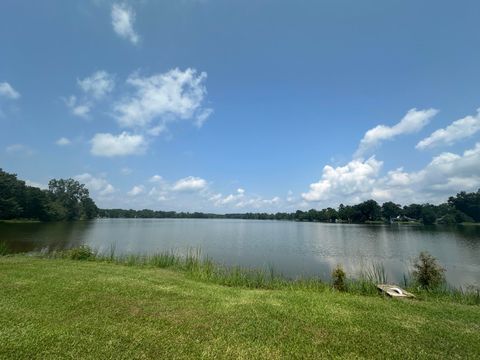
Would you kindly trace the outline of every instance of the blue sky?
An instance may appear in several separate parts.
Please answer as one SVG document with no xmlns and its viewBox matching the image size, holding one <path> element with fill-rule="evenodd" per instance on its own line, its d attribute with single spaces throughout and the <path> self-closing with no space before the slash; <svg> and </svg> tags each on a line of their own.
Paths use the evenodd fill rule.
<svg viewBox="0 0 480 360">
<path fill-rule="evenodd" d="M 480 187 L 480 98 L 480 56 L 478 19 L 479 1 L 217 1 L 213 0 L 71 1 L 34 1 L 7 0 L 0 2 L 0 167 L 32 183 L 45 186 L 49 179 L 73 177 L 86 184 L 99 206 L 224 212 L 277 211 L 326 207 L 365 200 L 436 203 L 461 190 L 474 191 Z"/>
</svg>

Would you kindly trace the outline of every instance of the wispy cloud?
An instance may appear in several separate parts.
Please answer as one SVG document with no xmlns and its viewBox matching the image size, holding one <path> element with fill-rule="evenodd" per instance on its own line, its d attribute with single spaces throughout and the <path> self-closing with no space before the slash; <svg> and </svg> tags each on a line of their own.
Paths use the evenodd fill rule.
<svg viewBox="0 0 480 360">
<path fill-rule="evenodd" d="M 34 154 L 34 150 L 32 150 L 29 146 L 22 144 L 13 144 L 6 147 L 6 151 L 8 154 L 15 155 L 30 156 Z"/>
<path fill-rule="evenodd" d="M 113 4 L 111 11 L 111 17 L 112 25 L 114 30 L 119 36 L 128 40 L 134 44 L 138 44 L 140 38 L 134 29 L 135 16 L 135 12 L 132 8 L 125 4 Z"/>
<path fill-rule="evenodd" d="M 87 94 L 98 100 L 102 98 L 113 90 L 115 86 L 114 76 L 105 71 L 101 70 L 93 73 L 93 74 L 83 79 L 78 79 L 77 82 L 80 88 Z"/>
<path fill-rule="evenodd" d="M 450 145 L 458 141 L 472 136 L 480 130 L 480 108 L 475 116 L 468 116 L 453 122 L 445 128 L 439 129 L 434 132 L 429 136 L 420 141 L 416 146 L 417 149 L 422 149 L 431 148 L 442 145 Z"/>
<path fill-rule="evenodd" d="M 66 146 L 71 144 L 71 142 L 68 138 L 64 137 L 62 137 L 58 139 L 55 143 L 60 146 Z"/>
<path fill-rule="evenodd" d="M 14 100 L 20 98 L 20 93 L 13 88 L 8 82 L 0 82 L 0 96 L 10 99 Z"/>
<path fill-rule="evenodd" d="M 403 134 L 408 134 L 417 132 L 427 125 L 433 116 L 434 117 L 439 111 L 435 109 L 419 110 L 413 108 L 407 112 L 407 114 L 396 124 L 392 126 L 383 125 L 379 125 L 367 131 L 362 139 L 358 148 L 354 156 L 357 158 L 363 156 L 373 149 L 380 145 L 382 141 L 389 140 Z"/>
</svg>

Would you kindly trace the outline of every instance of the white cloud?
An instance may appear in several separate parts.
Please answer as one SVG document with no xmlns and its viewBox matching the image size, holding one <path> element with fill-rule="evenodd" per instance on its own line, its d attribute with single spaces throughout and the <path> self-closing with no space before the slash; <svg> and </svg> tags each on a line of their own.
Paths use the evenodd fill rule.
<svg viewBox="0 0 480 360">
<path fill-rule="evenodd" d="M 33 181 L 27 179 L 26 181 L 25 179 L 25 184 L 28 186 L 39 188 L 43 190 L 48 189 L 48 186 L 44 184 L 43 184 Z"/>
<path fill-rule="evenodd" d="M 104 189 L 99 192 L 99 195 L 104 196 L 106 196 L 112 194 L 116 191 L 114 187 L 110 184 L 108 184 Z"/>
<path fill-rule="evenodd" d="M 77 98 L 73 95 L 66 99 L 65 98 L 65 103 L 67 107 L 71 110 L 72 114 L 79 117 L 87 118 L 90 112 L 91 108 L 91 104 L 87 102 L 83 103 L 84 104 L 79 104 Z"/>
<path fill-rule="evenodd" d="M 468 116 L 455 121 L 445 128 L 436 130 L 436 131 L 426 138 L 420 141 L 416 146 L 417 149 L 424 149 L 442 145 L 451 145 L 457 141 L 471 136 L 480 131 L 480 109 L 477 109 L 477 116 Z"/>
<path fill-rule="evenodd" d="M 29 147 L 25 145 L 21 144 L 13 144 L 6 147 L 6 152 L 9 154 L 15 155 L 30 156 L 34 154 L 34 151 Z"/>
<path fill-rule="evenodd" d="M 134 44 L 137 44 L 139 41 L 139 36 L 135 31 L 133 27 L 135 20 L 135 13 L 132 8 L 131 8 L 125 4 L 112 4 L 111 15 L 112 25 L 115 32 L 121 37 L 127 39 Z"/>
<path fill-rule="evenodd" d="M 200 128 L 201 127 L 202 127 L 205 122 L 210 116 L 213 112 L 213 109 L 209 108 L 205 108 L 198 114 L 195 121 L 195 125 Z"/>
<path fill-rule="evenodd" d="M 156 201 L 164 201 L 168 200 L 169 192 L 165 185 L 165 184 L 162 185 L 153 187 L 150 191 L 149 190 L 148 196 L 155 198 Z"/>
<path fill-rule="evenodd" d="M 310 191 L 302 194 L 302 198 L 307 201 L 321 201 L 330 199 L 335 196 L 353 196 L 362 194 L 371 190 L 372 186 L 375 182 L 375 178 L 377 177 L 384 162 L 376 161 L 375 157 L 370 157 L 367 161 L 359 160 L 353 160 L 346 165 L 334 168 L 329 165 L 324 167 L 321 179 L 317 182 L 310 185 Z"/>
<path fill-rule="evenodd" d="M 354 160 L 342 167 L 334 168 L 330 166 L 325 166 L 321 180 L 316 183 L 310 185 L 310 191 L 301 195 L 308 202 L 318 201 L 326 205 L 336 206 L 340 203 L 355 203 L 372 198 L 380 202 L 391 200 L 405 204 L 414 202 L 418 203 L 429 202 L 437 203 L 446 201 L 447 197 L 460 191 L 476 191 L 480 186 L 480 143 L 477 143 L 474 148 L 467 150 L 462 154 L 446 152 L 434 157 L 427 166 L 417 172 L 407 172 L 402 168 L 390 171 L 383 177 L 380 172 L 383 163 L 372 157 L 366 161 Z"/>
<path fill-rule="evenodd" d="M 381 144 L 382 141 L 392 139 L 399 135 L 414 133 L 420 130 L 429 123 L 430 119 L 438 113 L 438 110 L 433 109 L 421 110 L 417 110 L 414 108 L 409 110 L 402 120 L 393 126 L 379 125 L 367 131 L 361 141 L 359 147 L 355 153 L 355 157 L 359 157 L 364 156 L 367 152 Z"/>
<path fill-rule="evenodd" d="M 267 207 L 270 208 L 279 204 L 280 204 L 281 200 L 280 198 L 276 196 L 270 199 L 265 199 L 260 196 L 247 196 L 245 190 L 241 188 L 238 188 L 235 193 L 224 196 L 220 193 L 217 193 L 209 196 L 208 201 L 212 202 L 216 207 L 239 208 L 243 209 L 247 208 L 252 209 L 259 209 Z"/>
<path fill-rule="evenodd" d="M 136 196 L 141 194 L 145 192 L 145 189 L 143 185 L 135 185 L 127 194 L 130 196 Z"/>
<path fill-rule="evenodd" d="M 105 178 L 101 177 L 96 177 L 88 173 L 85 173 L 74 176 L 74 179 L 85 185 L 90 192 L 94 192 L 101 196 L 105 196 L 113 194 L 116 190 Z"/>
<path fill-rule="evenodd" d="M 90 95 L 94 98 L 98 100 L 102 98 L 107 94 L 114 90 L 115 83 L 114 76 L 102 70 L 94 73 L 90 76 L 80 80 L 76 80 L 79 86 L 85 93 Z"/>
<path fill-rule="evenodd" d="M 197 191 L 205 189 L 207 187 L 207 183 L 204 179 L 197 177 L 190 176 L 179 180 L 175 182 L 172 188 L 173 191 L 186 192 L 193 191 Z"/>
<path fill-rule="evenodd" d="M 153 175 L 149 180 L 149 182 L 156 183 L 161 182 L 163 181 L 163 177 L 157 174 L 155 175 Z"/>
<path fill-rule="evenodd" d="M 14 89 L 8 82 L 0 82 L 0 96 L 6 97 L 6 98 L 15 100 L 16 99 L 20 98 L 20 96 L 19 92 Z"/>
<path fill-rule="evenodd" d="M 64 137 L 62 137 L 58 139 L 55 143 L 60 146 L 66 146 L 71 144 L 71 142 L 68 138 Z"/>
<path fill-rule="evenodd" d="M 212 112 L 212 109 L 203 109 L 202 104 L 206 95 L 206 88 L 204 84 L 207 74 L 203 72 L 198 75 L 195 69 L 188 68 L 184 71 L 174 69 L 162 74 L 158 74 L 148 77 L 142 77 L 136 73 L 127 78 L 127 83 L 135 88 L 135 92 L 115 104 L 114 109 L 118 122 L 122 127 L 139 128 L 146 128 L 153 136 L 165 131 L 167 122 L 179 120 L 191 120 L 200 126 Z"/>
<path fill-rule="evenodd" d="M 214 202 L 215 206 L 222 206 L 237 203 L 244 198 L 245 194 L 245 190 L 240 188 L 238 188 L 235 194 L 230 194 L 224 197 L 222 194 L 215 194 L 208 199 L 213 202 Z"/>
<path fill-rule="evenodd" d="M 134 154 L 143 154 L 147 145 L 146 141 L 142 135 L 132 135 L 126 132 L 123 132 L 118 135 L 113 135 L 109 133 L 99 133 L 95 134 L 91 141 L 92 146 L 91 151 L 92 155 L 109 157 L 118 156 L 122 156 Z"/>
</svg>

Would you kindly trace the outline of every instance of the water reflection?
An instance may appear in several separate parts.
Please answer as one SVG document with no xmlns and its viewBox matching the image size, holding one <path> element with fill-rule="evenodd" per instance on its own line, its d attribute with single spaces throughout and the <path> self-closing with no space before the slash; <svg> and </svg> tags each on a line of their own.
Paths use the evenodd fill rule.
<svg viewBox="0 0 480 360">
<path fill-rule="evenodd" d="M 68 223 L 56 223 L 0 224 L 0 240 L 6 240 L 10 248 L 17 252 L 37 250 L 44 248 L 52 250 L 63 249 L 86 244 L 102 252 L 108 252 L 113 244 L 117 253 L 149 253 L 170 250 L 184 253 L 192 248 L 198 248 L 216 261 L 225 264 L 258 267 L 272 266 L 278 271 L 292 278 L 303 276 L 319 276 L 324 279 L 329 279 L 332 268 L 338 264 L 343 265 L 348 274 L 358 274 L 374 263 L 383 263 L 390 280 L 399 282 L 409 270 L 412 260 L 423 250 L 430 251 L 447 269 L 447 280 L 454 285 L 480 284 L 480 227 L 431 227 L 396 225 L 355 225 L 242 220 L 158 219 L 106 219 L 102 220 Z"/>
</svg>

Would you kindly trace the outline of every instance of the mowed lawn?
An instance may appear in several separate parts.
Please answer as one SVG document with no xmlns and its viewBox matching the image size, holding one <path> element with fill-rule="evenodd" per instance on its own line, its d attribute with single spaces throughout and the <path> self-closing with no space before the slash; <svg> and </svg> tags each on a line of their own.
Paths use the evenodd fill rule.
<svg viewBox="0 0 480 360">
<path fill-rule="evenodd" d="M 449 302 L 423 301 L 402 301 L 373 296 L 362 296 L 328 290 L 253 290 L 220 286 L 190 279 L 184 272 L 96 262 L 30 258 L 26 256 L 0 257 L 0 358 L 15 359 L 89 358 L 94 359 L 156 359 L 229 358 L 233 359 L 356 358 L 471 358 L 480 358 L 480 307 Z"/>
</svg>

